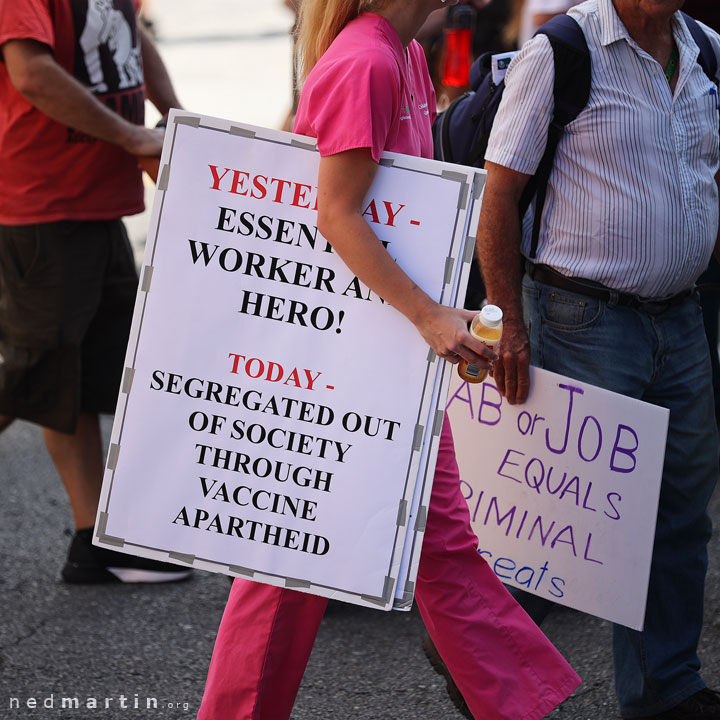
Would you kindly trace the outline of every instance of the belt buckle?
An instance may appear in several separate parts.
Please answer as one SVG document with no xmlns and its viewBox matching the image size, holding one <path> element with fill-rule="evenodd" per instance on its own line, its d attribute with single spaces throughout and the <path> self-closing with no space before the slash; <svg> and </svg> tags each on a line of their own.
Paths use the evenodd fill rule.
<svg viewBox="0 0 720 720">
<path fill-rule="evenodd" d="M 655 300 L 651 299 L 645 300 L 638 298 L 639 302 L 639 307 L 652 316 L 660 314 L 683 301 L 686 298 L 691 296 L 693 290 L 687 290 L 661 300 Z"/>
<path fill-rule="evenodd" d="M 665 311 L 668 307 L 668 303 L 665 301 L 648 301 L 641 303 L 641 308 L 647 313 L 651 315 L 658 315 Z"/>
<path fill-rule="evenodd" d="M 645 299 L 638 298 L 638 308 L 650 315 L 658 315 L 662 313 L 670 307 L 671 307 L 672 303 L 670 299 L 662 300 Z"/>
</svg>

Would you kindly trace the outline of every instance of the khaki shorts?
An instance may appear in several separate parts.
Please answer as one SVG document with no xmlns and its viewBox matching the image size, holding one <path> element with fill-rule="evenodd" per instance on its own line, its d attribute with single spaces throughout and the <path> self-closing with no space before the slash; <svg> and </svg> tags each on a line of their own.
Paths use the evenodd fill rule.
<svg viewBox="0 0 720 720">
<path fill-rule="evenodd" d="M 114 412 L 121 378 L 137 288 L 137 275 L 131 248 L 122 221 L 68 221 L 26 226 L 0 226 L 0 414 L 27 420 L 51 429 L 74 433 L 79 412 Z"/>
</svg>

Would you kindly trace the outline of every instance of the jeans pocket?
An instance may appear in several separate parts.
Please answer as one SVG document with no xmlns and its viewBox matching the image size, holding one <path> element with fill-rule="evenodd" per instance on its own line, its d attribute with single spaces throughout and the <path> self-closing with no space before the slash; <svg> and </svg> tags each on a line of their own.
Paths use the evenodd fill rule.
<svg viewBox="0 0 720 720">
<path fill-rule="evenodd" d="M 24 283 L 31 277 L 39 261 L 41 250 L 41 237 L 35 225 L 6 228 L 0 254 L 0 261 L 7 270 L 6 278 L 9 283 L 14 276 L 17 282 Z"/>
<path fill-rule="evenodd" d="M 539 298 L 541 318 L 546 325 L 568 332 L 574 332 L 590 328 L 597 323 L 604 311 L 605 303 L 597 299 L 551 288 L 548 288 Z"/>
<path fill-rule="evenodd" d="M 531 331 L 532 327 L 533 310 L 536 306 L 539 300 L 540 292 L 537 286 L 526 275 L 523 279 L 522 286 L 523 316 L 525 329 L 528 337 L 532 339 Z"/>
</svg>

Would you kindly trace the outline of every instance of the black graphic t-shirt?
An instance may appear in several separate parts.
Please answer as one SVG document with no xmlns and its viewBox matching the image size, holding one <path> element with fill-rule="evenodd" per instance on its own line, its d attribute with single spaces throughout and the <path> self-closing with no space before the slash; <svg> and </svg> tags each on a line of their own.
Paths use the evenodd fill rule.
<svg viewBox="0 0 720 720">
<path fill-rule="evenodd" d="M 143 211 L 143 196 L 141 178 L 136 159 L 118 147 L 56 123 L 28 103 L 10 84 L 4 64 L 0 63 L 0 224 L 24 224 L 65 219 L 110 219 Z M 34 39 L 50 47 L 57 62 L 111 109 L 132 123 L 143 124 L 145 92 L 140 41 L 135 19 L 140 0 L 0 0 L 0 44 L 12 39 Z"/>
</svg>

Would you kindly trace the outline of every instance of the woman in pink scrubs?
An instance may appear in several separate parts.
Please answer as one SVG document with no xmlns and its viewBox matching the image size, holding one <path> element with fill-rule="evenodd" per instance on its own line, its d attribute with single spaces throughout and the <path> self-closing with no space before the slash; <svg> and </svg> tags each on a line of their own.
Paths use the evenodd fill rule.
<svg viewBox="0 0 720 720">
<path fill-rule="evenodd" d="M 442 6 L 445 0 L 303 0 L 299 44 L 305 80 L 295 124 L 295 132 L 317 138 L 321 159 L 319 174 L 318 227 L 355 275 L 410 320 L 438 355 L 455 364 L 459 357 L 487 368 L 494 355 L 470 335 L 466 325 L 474 313 L 437 304 L 413 283 L 388 254 L 363 217 L 363 201 L 372 182 L 383 150 L 432 158 L 431 124 L 435 114 L 435 98 L 422 50 L 413 37 L 431 11 Z M 533 622 L 515 602 L 477 551 L 477 539 L 471 530 L 467 504 L 461 494 L 450 427 L 446 419 L 443 429 L 416 587 L 416 599 L 427 629 L 475 718 L 486 720 L 535 720 L 543 717 L 579 686 L 579 678 Z M 234 582 L 218 634 L 198 720 L 288 720 L 327 602 L 325 598 L 239 579 Z"/>
</svg>

